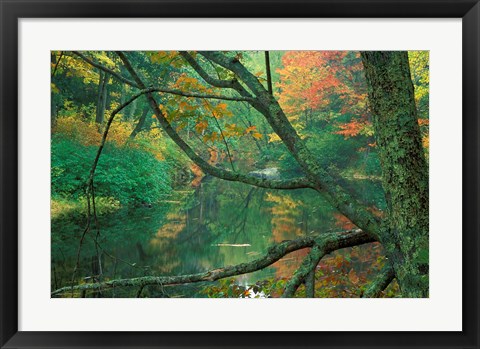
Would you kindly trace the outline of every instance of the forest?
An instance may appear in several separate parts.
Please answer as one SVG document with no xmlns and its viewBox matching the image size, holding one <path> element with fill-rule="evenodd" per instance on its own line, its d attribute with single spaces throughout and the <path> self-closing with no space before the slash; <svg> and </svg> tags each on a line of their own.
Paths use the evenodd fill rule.
<svg viewBox="0 0 480 349">
<path fill-rule="evenodd" d="M 394 298 L 429 298 L 429 51 L 51 51 L 51 297 L 100 298 Z"/>
</svg>

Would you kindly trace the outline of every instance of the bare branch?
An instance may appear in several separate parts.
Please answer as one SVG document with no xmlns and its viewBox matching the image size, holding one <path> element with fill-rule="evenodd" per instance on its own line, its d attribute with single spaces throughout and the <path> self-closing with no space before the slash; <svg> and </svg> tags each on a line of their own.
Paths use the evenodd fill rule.
<svg viewBox="0 0 480 349">
<path fill-rule="evenodd" d="M 169 286 L 208 281 L 214 281 L 225 278 L 253 272 L 264 268 L 274 263 L 290 252 L 305 248 L 314 246 L 316 244 L 324 247 L 326 254 L 334 250 L 369 243 L 374 241 L 370 236 L 359 229 L 338 233 L 330 233 L 320 234 L 316 236 L 305 237 L 294 240 L 285 241 L 269 248 L 266 254 L 262 257 L 250 262 L 207 271 L 202 273 L 174 276 L 149 276 L 127 279 L 119 279 L 102 282 L 63 287 L 50 293 L 54 296 L 71 291 L 101 290 L 110 288 L 125 287 L 135 287 L 139 288 L 149 285 Z"/>
</svg>

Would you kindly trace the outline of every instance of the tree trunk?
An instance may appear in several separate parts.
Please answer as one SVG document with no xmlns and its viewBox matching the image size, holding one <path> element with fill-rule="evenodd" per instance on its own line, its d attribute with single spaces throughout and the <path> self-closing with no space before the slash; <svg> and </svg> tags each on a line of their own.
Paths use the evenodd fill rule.
<svg viewBox="0 0 480 349">
<path fill-rule="evenodd" d="M 429 283 L 428 273 L 429 265 L 429 230 L 429 200 L 428 167 L 424 154 L 418 122 L 407 52 L 361 52 L 367 80 L 370 107 L 373 115 L 373 123 L 383 175 L 383 183 L 387 204 L 388 213 L 381 238 L 394 269 L 403 297 L 428 297 Z"/>
<path fill-rule="evenodd" d="M 56 94 L 55 93 L 52 87 L 50 92 L 51 96 L 51 124 L 54 126 L 57 115 L 57 108 L 54 96 Z M 53 66 L 52 71 L 51 82 L 53 85 L 53 81 L 55 76 L 56 70 L 58 66 L 59 60 L 56 59 L 55 51 L 51 51 L 51 63 Z"/>
<path fill-rule="evenodd" d="M 269 51 L 265 51 L 265 63 L 266 67 L 267 79 L 268 92 L 272 95 L 273 95 L 273 90 L 271 73 L 270 58 Z"/>
<path fill-rule="evenodd" d="M 98 95 L 96 110 L 96 118 L 95 120 L 97 124 L 102 124 L 104 120 L 105 109 L 106 109 L 107 92 L 108 74 L 107 74 L 102 71 L 100 71 L 100 75 L 98 89 Z"/>
</svg>

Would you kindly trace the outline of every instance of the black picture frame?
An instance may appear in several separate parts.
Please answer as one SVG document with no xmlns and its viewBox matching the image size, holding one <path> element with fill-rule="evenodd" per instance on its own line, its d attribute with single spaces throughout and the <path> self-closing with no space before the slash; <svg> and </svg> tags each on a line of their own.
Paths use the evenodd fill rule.
<svg viewBox="0 0 480 349">
<path fill-rule="evenodd" d="M 480 6 L 477 0 L 395 0 L 391 1 L 379 0 L 258 0 L 123 0 L 119 1 L 41 0 L 1 0 L 1 115 L 0 119 L 1 143 L 0 221 L 1 271 L 0 301 L 1 311 L 0 340 L 1 348 L 63 348 L 144 347 L 173 348 L 219 347 L 251 348 L 278 347 L 361 348 L 479 348 L 479 271 L 478 180 L 479 118 Z M 284 17 L 360 17 L 417 18 L 421 17 L 462 18 L 463 92 L 463 199 L 463 330 L 459 332 L 24 332 L 18 331 L 18 161 L 18 65 L 18 18 L 54 18 L 58 17 L 68 18 L 153 17 L 252 17 L 261 18 Z"/>
</svg>

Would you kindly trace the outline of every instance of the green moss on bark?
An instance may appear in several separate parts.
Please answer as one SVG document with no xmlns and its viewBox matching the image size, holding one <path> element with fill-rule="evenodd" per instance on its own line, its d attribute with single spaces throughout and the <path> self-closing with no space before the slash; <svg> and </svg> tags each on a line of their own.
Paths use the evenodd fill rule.
<svg viewBox="0 0 480 349">
<path fill-rule="evenodd" d="M 383 174 L 383 185 L 386 195 L 388 210 L 388 217 L 385 223 L 385 232 L 381 238 L 393 263 L 397 279 L 403 295 L 407 297 L 428 297 L 428 209 L 429 205 L 428 182 L 428 169 L 422 146 L 414 97 L 414 91 L 411 79 L 407 52 L 362 52 L 369 92 L 369 99 L 373 117 L 373 123 Z"/>
</svg>

